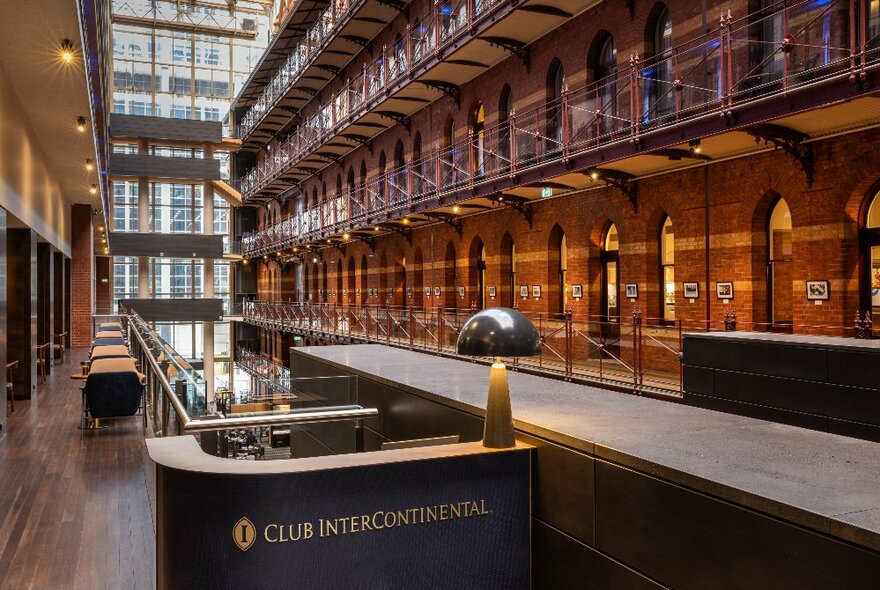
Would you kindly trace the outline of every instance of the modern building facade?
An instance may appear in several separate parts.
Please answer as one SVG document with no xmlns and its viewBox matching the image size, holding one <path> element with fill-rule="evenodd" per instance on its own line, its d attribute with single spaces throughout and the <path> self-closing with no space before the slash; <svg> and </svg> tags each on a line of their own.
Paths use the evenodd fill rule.
<svg viewBox="0 0 880 590">
<path fill-rule="evenodd" d="M 0 25 L 0 355 L 7 402 L 0 433 L 0 588 L 460 588 L 464 590 L 670 588 L 873 588 L 880 573 L 880 496 L 875 489 L 880 457 L 880 177 L 875 145 L 880 129 L 880 8 L 867 0 L 581 2 L 577 0 L 38 0 L 5 10 Z"/>
</svg>

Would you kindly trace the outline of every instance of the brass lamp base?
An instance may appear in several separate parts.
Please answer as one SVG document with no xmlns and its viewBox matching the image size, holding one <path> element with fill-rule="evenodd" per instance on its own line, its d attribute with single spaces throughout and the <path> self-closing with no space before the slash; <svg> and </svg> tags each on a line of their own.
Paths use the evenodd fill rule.
<svg viewBox="0 0 880 590">
<path fill-rule="evenodd" d="M 101 430 L 111 428 L 113 425 L 109 423 L 103 423 L 99 418 L 91 419 L 91 418 L 86 420 L 86 424 L 85 427 L 79 426 L 76 428 L 83 430 Z"/>
<path fill-rule="evenodd" d="M 484 430 L 483 446 L 487 448 L 511 448 L 515 446 L 515 439 L 508 383 L 507 374 L 505 365 L 498 358 L 492 366 L 490 372 L 488 397 Z"/>
</svg>

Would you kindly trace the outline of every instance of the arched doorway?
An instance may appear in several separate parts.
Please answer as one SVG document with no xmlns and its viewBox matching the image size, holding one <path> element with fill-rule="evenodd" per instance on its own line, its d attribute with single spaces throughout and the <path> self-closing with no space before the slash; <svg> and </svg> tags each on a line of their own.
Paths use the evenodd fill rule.
<svg viewBox="0 0 880 590">
<path fill-rule="evenodd" d="M 355 266 L 355 262 L 353 257 L 349 258 L 347 273 L 347 294 L 345 300 L 347 305 L 353 302 L 356 303 L 355 294 L 356 287 Z"/>
<path fill-rule="evenodd" d="M 546 88 L 548 106 L 547 111 L 547 130 L 545 151 L 550 154 L 557 152 L 561 149 L 563 137 L 562 105 L 561 100 L 565 85 L 565 78 L 563 66 L 558 59 L 554 59 L 548 70 Z"/>
<path fill-rule="evenodd" d="M 341 258 L 340 258 L 335 265 L 336 277 L 336 287 L 335 300 L 336 304 L 341 306 L 343 303 L 343 291 L 344 287 L 343 276 L 343 262 Z"/>
<path fill-rule="evenodd" d="M 328 303 L 328 266 L 326 261 L 323 261 L 321 265 L 321 270 L 322 274 L 321 281 L 321 290 L 320 299 L 321 303 Z"/>
<path fill-rule="evenodd" d="M 861 275 L 860 306 L 862 314 L 870 312 L 874 327 L 875 337 L 880 331 L 880 194 L 875 194 L 868 203 L 862 216 L 860 232 L 861 262 L 862 270 Z"/>
<path fill-rule="evenodd" d="M 501 305 L 507 306 L 512 308 L 515 304 L 516 288 L 515 244 L 509 232 L 505 232 L 502 238 L 501 245 L 501 258 L 500 262 L 501 280 L 499 296 L 499 301 Z"/>
<path fill-rule="evenodd" d="M 407 308 L 410 304 L 410 299 L 408 291 L 407 274 L 407 260 L 401 251 L 395 258 L 393 262 L 394 266 L 392 270 L 394 283 L 393 288 L 394 289 L 393 300 L 396 305 Z"/>
<path fill-rule="evenodd" d="M 552 229 L 549 237 L 547 254 L 548 260 L 548 278 L 547 282 L 548 288 L 547 298 L 548 304 L 548 313 L 555 314 L 564 314 L 566 302 L 567 245 L 565 233 L 557 223 Z"/>
<path fill-rule="evenodd" d="M 424 306 L 423 292 L 424 288 L 423 281 L 423 257 L 421 247 L 417 246 L 413 253 L 411 269 L 413 277 L 413 295 L 412 302 L 413 306 L 420 308 Z"/>
<path fill-rule="evenodd" d="M 603 322 L 618 323 L 620 318 L 619 299 L 619 236 L 616 226 L 612 223 L 606 230 L 600 253 L 600 261 L 602 270 L 601 275 L 602 286 L 600 291 L 602 300 L 601 306 Z"/>
<path fill-rule="evenodd" d="M 768 314 L 771 321 L 771 331 L 791 332 L 793 320 L 792 305 L 793 294 L 792 257 L 792 223 L 790 210 L 785 200 L 780 198 L 772 209 L 768 222 L 767 236 L 768 252 L 767 272 L 768 298 L 769 305 Z"/>
<path fill-rule="evenodd" d="M 501 91 L 499 98 L 498 115 L 498 133 L 499 137 L 498 150 L 498 154 L 502 161 L 499 164 L 501 168 L 508 169 L 510 162 L 510 118 L 512 107 L 511 87 L 506 83 Z"/>
<path fill-rule="evenodd" d="M 447 245 L 444 258 L 444 278 L 442 299 L 445 308 L 454 309 L 458 307 L 457 302 L 457 287 L 456 250 L 452 240 Z"/>
<path fill-rule="evenodd" d="M 675 291 L 675 247 L 674 230 L 671 219 L 668 215 L 661 228 L 660 237 L 660 270 L 661 292 L 661 307 L 663 320 L 670 322 L 675 321 L 675 304 L 676 300 Z"/>
<path fill-rule="evenodd" d="M 485 246 L 480 237 L 477 236 L 472 240 L 468 256 L 468 271 L 469 277 L 467 288 L 473 292 L 467 294 L 464 303 L 468 308 L 473 300 L 479 310 L 486 308 L 486 287 L 485 283 L 486 267 L 486 251 Z"/>
<path fill-rule="evenodd" d="M 359 300 L 361 305 L 366 305 L 369 301 L 368 297 L 369 293 L 368 288 L 368 268 L 366 255 L 363 255 L 361 259 L 360 270 L 360 298 Z"/>
<path fill-rule="evenodd" d="M 391 296 L 391 290 L 389 278 L 389 272 L 386 254 L 383 252 L 380 257 L 379 264 L 379 281 L 380 279 L 378 304 L 383 305 L 389 303 Z"/>
</svg>

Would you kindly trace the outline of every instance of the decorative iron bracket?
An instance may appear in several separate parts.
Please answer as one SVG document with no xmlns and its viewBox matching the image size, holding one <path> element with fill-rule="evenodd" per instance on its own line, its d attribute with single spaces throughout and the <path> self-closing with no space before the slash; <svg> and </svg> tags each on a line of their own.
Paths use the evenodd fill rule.
<svg viewBox="0 0 880 590">
<path fill-rule="evenodd" d="M 370 41 L 366 38 L 355 35 L 340 35 L 339 38 L 348 41 L 368 50 L 370 52 L 372 52 L 371 45 Z"/>
<path fill-rule="evenodd" d="M 782 149 L 797 161 L 805 175 L 807 186 L 811 188 L 814 178 L 814 152 L 811 144 L 805 142 L 809 137 L 808 135 L 781 125 L 769 124 L 760 124 L 745 130 L 755 138 L 756 143 L 763 142 Z"/>
<path fill-rule="evenodd" d="M 460 240 L 463 238 L 463 224 L 461 219 L 455 216 L 441 213 L 433 213 L 429 212 L 422 215 L 440 221 L 450 226 L 455 230 Z"/>
<path fill-rule="evenodd" d="M 459 86 L 451 83 L 439 80 L 420 80 L 421 83 L 428 87 L 441 92 L 451 97 L 455 100 L 457 107 L 461 106 L 460 101 L 461 95 Z"/>
<path fill-rule="evenodd" d="M 396 123 L 402 125 L 410 134 L 411 128 L 410 121 L 410 117 L 397 112 L 391 111 L 377 111 L 374 113 L 382 117 L 388 119 Z"/>
<path fill-rule="evenodd" d="M 314 154 L 315 156 L 335 164 L 340 164 L 343 160 L 343 158 L 337 154 L 331 152 L 323 151 L 321 152 L 317 152 Z"/>
<path fill-rule="evenodd" d="M 505 37 L 488 36 L 480 38 L 494 46 L 500 47 L 518 58 L 526 68 L 527 72 L 530 72 L 530 50 L 526 43 Z"/>
<path fill-rule="evenodd" d="M 333 76 L 337 76 L 341 73 L 341 68 L 335 66 L 329 65 L 317 65 L 318 68 L 329 73 Z"/>
<path fill-rule="evenodd" d="M 408 4 L 404 3 L 399 0 L 378 0 L 378 4 L 386 5 L 401 14 L 403 14 L 408 21 L 410 16 L 409 8 Z"/>
<path fill-rule="evenodd" d="M 347 140 L 352 141 L 369 150 L 370 154 L 374 153 L 373 152 L 372 142 L 371 139 L 365 136 L 356 134 L 343 134 L 340 136 Z"/>
<path fill-rule="evenodd" d="M 610 169 L 595 169 L 586 173 L 593 179 L 594 174 L 599 175 L 595 178 L 604 182 L 608 186 L 618 189 L 623 195 L 627 197 L 636 211 L 638 210 L 637 191 L 637 178 L 632 174 Z"/>
<path fill-rule="evenodd" d="M 406 239 L 410 246 L 412 245 L 412 229 L 408 227 L 403 227 L 393 223 L 386 224 L 380 224 L 381 228 L 388 230 L 403 236 Z"/>
<path fill-rule="evenodd" d="M 344 257 L 346 253 L 346 247 L 345 243 L 341 243 L 336 241 L 331 241 L 330 243 L 332 247 L 333 247 L 340 251 L 340 252 Z"/>
<path fill-rule="evenodd" d="M 531 204 L 528 200 L 516 195 L 501 193 L 493 199 L 498 203 L 506 206 L 518 212 L 527 222 L 531 230 L 533 226 L 533 209 Z"/>
</svg>

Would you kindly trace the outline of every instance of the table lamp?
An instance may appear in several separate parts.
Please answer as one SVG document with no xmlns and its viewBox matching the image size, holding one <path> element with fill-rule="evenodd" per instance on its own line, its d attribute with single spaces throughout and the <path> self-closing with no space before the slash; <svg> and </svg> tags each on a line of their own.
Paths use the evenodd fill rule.
<svg viewBox="0 0 880 590">
<path fill-rule="evenodd" d="M 484 432 L 483 446 L 489 448 L 509 448 L 515 446 L 514 432 L 506 368 L 499 357 L 537 356 L 541 354 L 541 340 L 537 330 L 528 318 L 516 310 L 502 307 L 494 307 L 480 312 L 471 317 L 463 326 L 457 341 L 457 354 L 476 356 L 494 356 L 496 361 L 491 365 Z"/>
</svg>

